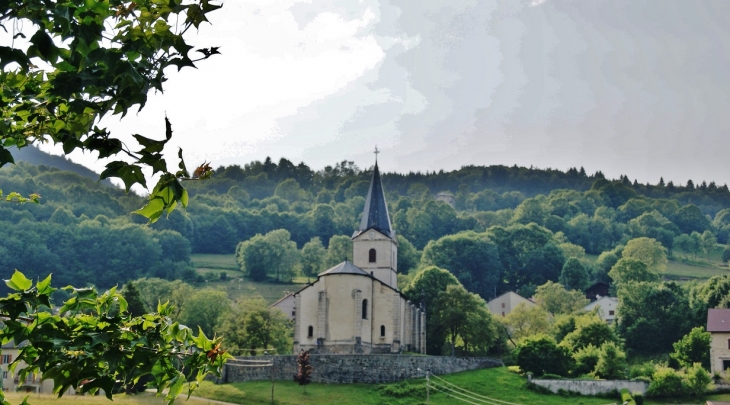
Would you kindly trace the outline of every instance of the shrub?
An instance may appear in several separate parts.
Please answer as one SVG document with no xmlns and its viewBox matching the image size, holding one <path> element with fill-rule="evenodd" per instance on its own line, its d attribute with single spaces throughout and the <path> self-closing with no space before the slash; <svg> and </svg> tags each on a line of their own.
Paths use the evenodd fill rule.
<svg viewBox="0 0 730 405">
<path fill-rule="evenodd" d="M 629 368 L 629 379 L 639 379 L 639 377 L 642 377 L 648 381 L 651 381 L 651 377 L 655 370 L 655 364 L 652 362 L 644 362 L 644 363 L 632 365 Z"/>
<path fill-rule="evenodd" d="M 411 384 L 404 381 L 393 384 L 381 385 L 379 389 L 381 395 L 398 398 L 409 397 L 420 397 L 425 396 L 425 384 Z"/>
<path fill-rule="evenodd" d="M 572 361 L 567 348 L 558 346 L 552 338 L 545 335 L 538 335 L 526 339 L 517 347 L 513 353 L 517 364 L 523 372 L 532 372 L 536 375 L 554 374 L 565 376 L 571 368 Z"/>
<path fill-rule="evenodd" d="M 599 358 L 599 349 L 590 343 L 588 346 L 580 349 L 572 355 L 575 363 L 574 375 L 579 375 L 591 373 L 595 368 Z"/>
<path fill-rule="evenodd" d="M 674 369 L 663 366 L 657 366 L 652 378 L 653 379 L 647 391 L 647 395 L 651 396 L 666 397 L 681 397 L 686 396 L 682 381 L 682 375 Z"/>
<path fill-rule="evenodd" d="M 634 405 L 635 403 L 633 398 L 628 389 L 624 388 L 620 390 L 620 392 L 621 400 L 623 404 L 629 404 Z"/>
<path fill-rule="evenodd" d="M 700 363 L 694 363 L 693 365 L 685 370 L 686 378 L 686 389 L 690 396 L 702 396 L 708 388 L 712 382 L 712 376 L 704 369 Z"/>
<path fill-rule="evenodd" d="M 636 393 L 633 393 L 633 397 L 636 404 L 637 405 L 643 405 L 644 401 L 644 395 L 638 392 L 634 392 Z"/>
<path fill-rule="evenodd" d="M 626 356 L 614 342 L 606 342 L 600 348 L 598 356 L 598 361 L 593 372 L 594 375 L 606 379 L 618 379 L 625 378 Z"/>
</svg>

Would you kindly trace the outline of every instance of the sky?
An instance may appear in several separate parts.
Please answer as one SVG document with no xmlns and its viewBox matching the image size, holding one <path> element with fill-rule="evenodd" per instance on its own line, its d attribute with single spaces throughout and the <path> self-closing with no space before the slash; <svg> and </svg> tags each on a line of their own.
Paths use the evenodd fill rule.
<svg viewBox="0 0 730 405">
<path fill-rule="evenodd" d="M 178 145 L 183 148 L 189 168 L 206 161 L 214 167 L 282 157 L 318 170 L 343 160 L 353 161 L 363 169 L 375 161 L 372 152 L 377 144 L 381 170 L 392 172 L 455 170 L 466 165 L 511 165 L 564 169 L 583 166 L 589 174 L 599 170 L 612 179 L 626 173 L 631 180 L 656 184 L 660 177 L 684 185 L 688 179 L 730 183 L 727 152 L 730 148 L 730 4 L 727 0 L 686 1 L 594 0 L 227 0 L 189 40 L 197 47 L 219 46 L 222 53 L 198 64 L 198 68 L 170 72 L 165 93 L 152 95 L 142 113 L 104 118 L 103 123 L 121 138 L 133 133 L 160 138 L 164 135 L 164 115 L 169 116 L 175 132 L 168 152 L 171 168 Z M 74 154 L 72 158 L 100 172 L 104 163 L 88 155 Z"/>
</svg>

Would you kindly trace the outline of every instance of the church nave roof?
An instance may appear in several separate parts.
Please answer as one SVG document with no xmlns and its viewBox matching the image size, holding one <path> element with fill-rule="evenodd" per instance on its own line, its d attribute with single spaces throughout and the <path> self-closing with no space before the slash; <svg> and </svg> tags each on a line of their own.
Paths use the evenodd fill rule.
<svg viewBox="0 0 730 405">
<path fill-rule="evenodd" d="M 319 274 L 318 276 L 321 276 L 333 274 L 353 274 L 369 276 L 371 275 L 348 261 L 344 261 L 329 269 Z"/>
</svg>

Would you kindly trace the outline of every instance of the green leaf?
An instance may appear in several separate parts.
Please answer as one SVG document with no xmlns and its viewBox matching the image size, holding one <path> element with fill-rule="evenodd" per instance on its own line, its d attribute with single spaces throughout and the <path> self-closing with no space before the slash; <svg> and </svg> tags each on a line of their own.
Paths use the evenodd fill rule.
<svg viewBox="0 0 730 405">
<path fill-rule="evenodd" d="M 143 207 L 137 210 L 133 211 L 134 214 L 140 215 L 148 219 L 152 223 L 156 222 L 163 213 L 165 209 L 165 204 L 162 198 L 153 198 Z"/>
<path fill-rule="evenodd" d="M 31 37 L 30 41 L 33 45 L 28 48 L 27 55 L 30 57 L 37 56 L 53 65 L 55 64 L 59 56 L 59 51 L 52 39 L 46 32 L 45 30 L 40 29 Z"/>
<path fill-rule="evenodd" d="M 26 278 L 22 272 L 15 270 L 14 274 L 9 280 L 5 280 L 7 286 L 12 289 L 18 291 L 24 291 L 29 290 L 32 286 L 32 281 Z"/>
<path fill-rule="evenodd" d="M 168 394 L 166 395 L 165 399 L 170 405 L 174 403 L 175 398 L 182 392 L 184 381 L 185 383 L 185 375 L 178 371 L 178 375 L 172 379 L 168 390 Z"/>
<path fill-rule="evenodd" d="M 7 163 L 15 163 L 12 154 L 6 149 L 1 146 L 0 147 L 0 167 L 1 167 Z"/>
<path fill-rule="evenodd" d="M 106 165 L 106 169 L 99 175 L 101 180 L 111 177 L 116 177 L 121 179 L 125 184 L 126 191 L 128 192 L 133 184 L 137 183 L 146 188 L 146 180 L 139 166 L 130 164 L 122 161 L 114 161 Z"/>
<path fill-rule="evenodd" d="M 46 295 L 51 293 L 57 289 L 50 287 L 51 279 L 52 274 L 49 274 L 45 279 L 39 282 L 38 281 L 37 287 L 38 293 Z"/>
</svg>

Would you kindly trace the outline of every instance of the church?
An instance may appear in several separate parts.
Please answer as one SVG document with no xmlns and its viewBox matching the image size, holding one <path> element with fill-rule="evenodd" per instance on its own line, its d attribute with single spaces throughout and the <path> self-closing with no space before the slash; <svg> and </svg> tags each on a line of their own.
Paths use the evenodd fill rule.
<svg viewBox="0 0 730 405">
<path fill-rule="evenodd" d="M 397 289 L 397 257 L 398 241 L 390 220 L 378 167 L 376 160 L 359 229 L 352 235 L 353 247 L 353 262 L 345 261 L 319 274 L 317 280 L 290 296 L 294 303 L 294 334 L 293 351 L 308 350 L 320 354 L 377 354 L 411 352 L 426 354 L 426 316 L 423 310 L 406 299 Z"/>
</svg>

